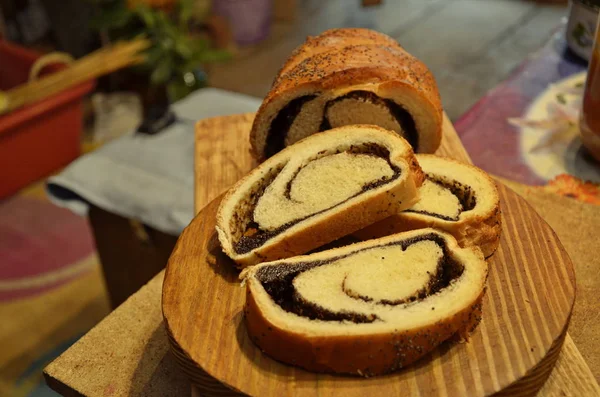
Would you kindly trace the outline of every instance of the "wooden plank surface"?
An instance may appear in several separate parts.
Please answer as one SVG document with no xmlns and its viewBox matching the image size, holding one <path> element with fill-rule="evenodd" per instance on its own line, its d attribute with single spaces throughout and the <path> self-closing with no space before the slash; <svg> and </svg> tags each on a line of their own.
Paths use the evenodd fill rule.
<svg viewBox="0 0 600 397">
<path fill-rule="evenodd" d="M 594 204 L 582 202 L 573 198 L 556 194 L 547 187 L 524 185 L 510 180 L 502 179 L 504 183 L 526 199 L 548 223 L 555 231 L 571 258 L 575 268 L 577 283 L 577 295 L 569 329 L 569 333 L 597 380 L 600 382 L 600 314 L 598 310 L 598 290 L 600 286 L 600 257 L 596 254 L 600 243 L 597 237 L 600 223 L 600 206 Z"/>
<path fill-rule="evenodd" d="M 219 384 L 216 380 L 243 394 L 258 396 L 362 396 L 371 394 L 417 396 L 488 396 L 499 392 L 507 396 L 532 396 L 539 390 L 547 378 L 560 352 L 574 298 L 574 275 L 567 255 L 548 225 L 516 194 L 504 187 L 499 186 L 504 218 L 504 235 L 497 251 L 489 261 L 490 270 L 483 305 L 483 319 L 466 343 L 444 344 L 416 364 L 397 373 L 369 378 L 346 377 L 312 373 L 271 359 L 250 341 L 243 322 L 245 291 L 239 284 L 239 272 L 232 261 L 223 254 L 216 237 L 215 223 L 219 197 L 207 205 L 181 235 L 167 267 L 163 289 L 163 313 L 172 351 L 186 374 L 207 396 L 222 395 L 230 391 Z"/>
<path fill-rule="evenodd" d="M 174 352 L 188 376 L 212 393 L 220 393 L 207 373 L 245 393 L 274 395 L 301 390 L 288 388 L 294 384 L 303 385 L 303 394 L 311 395 L 316 390 L 320 394 L 341 391 L 345 394 L 361 393 L 373 386 L 394 394 L 399 383 L 425 394 L 450 395 L 466 392 L 470 395 L 486 395 L 506 388 L 506 395 L 530 395 L 539 388 L 549 373 L 559 353 L 573 301 L 574 287 L 572 267 L 553 231 L 515 194 L 500 185 L 505 226 L 501 247 L 491 260 L 487 294 L 484 303 L 484 320 L 468 344 L 456 346 L 440 355 L 436 352 L 415 371 L 404 371 L 390 379 L 385 377 L 358 381 L 307 373 L 278 363 L 265 357 L 249 342 L 241 324 L 241 316 L 234 314 L 243 307 L 244 293 L 236 286 L 236 273 L 226 257 L 219 252 L 214 236 L 214 212 L 219 202 L 213 201 L 183 234 L 168 267 L 163 298 L 163 310 Z M 197 204 L 206 200 L 201 187 L 205 180 L 207 186 L 228 182 L 232 183 L 254 165 L 248 153 L 247 133 L 253 116 L 248 114 L 202 121 L 197 128 Z M 446 118 L 444 141 L 439 152 L 468 162 L 468 157 L 450 123 Z M 203 316 L 205 307 L 210 307 L 210 318 L 218 317 L 224 319 L 205 327 L 209 318 Z M 471 370 L 469 374 L 460 371 L 453 365 L 467 362 Z M 214 345 L 207 347 L 205 340 L 213 341 Z M 222 356 L 229 357 L 228 362 L 216 358 Z M 208 288 L 220 290 L 206 294 Z M 428 374 L 437 374 L 428 381 Z M 239 344 L 230 342 L 237 338 Z"/>
<path fill-rule="evenodd" d="M 179 369 L 172 355 L 168 353 L 168 340 L 163 330 L 160 300 L 164 272 L 161 273 L 108 316 L 60 357 L 45 369 L 45 376 L 51 386 L 62 394 L 91 396 L 104 395 L 109 391 L 114 395 L 149 396 L 161 396 L 173 394 L 184 396 L 189 395 L 190 383 Z M 537 396 L 600 396 L 600 387 L 568 334 L 555 366 L 547 382 Z M 244 172 L 238 167 L 245 163 L 230 152 L 229 157 L 239 170 L 237 175 L 233 169 L 227 179 L 221 179 L 222 184 L 208 185 L 197 182 L 195 201 L 197 211 L 242 176 Z M 208 152 L 203 148 L 197 147 L 197 180 L 203 179 L 202 158 Z M 550 206 L 540 206 L 538 211 L 546 217 L 557 210 Z M 238 131 L 238 140 L 246 139 L 247 132 Z M 251 120 L 252 115 L 237 116 L 244 120 Z M 194 395 L 202 395 L 195 389 Z"/>
<path fill-rule="evenodd" d="M 176 396 L 187 397 L 190 393 L 190 383 L 177 366 L 174 358 L 170 353 L 162 319 L 160 300 L 164 274 L 164 269 L 148 283 L 133 295 L 43 370 L 47 384 L 53 389 L 64 396 L 134 396 L 153 397 Z"/>
</svg>

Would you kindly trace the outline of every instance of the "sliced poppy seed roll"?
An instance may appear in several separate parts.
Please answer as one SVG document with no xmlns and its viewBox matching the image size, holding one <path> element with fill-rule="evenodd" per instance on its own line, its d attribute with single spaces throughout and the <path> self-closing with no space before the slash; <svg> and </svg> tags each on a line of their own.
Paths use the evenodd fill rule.
<svg viewBox="0 0 600 397">
<path fill-rule="evenodd" d="M 250 139 L 255 157 L 261 160 L 268 158 L 289 145 L 309 135 L 339 126 L 355 124 L 373 124 L 395 132 L 407 139 L 416 152 L 433 153 L 440 146 L 442 130 L 442 107 L 435 80 L 425 65 L 407 52 L 394 40 L 383 34 L 366 29 L 352 29 L 331 29 L 316 37 L 311 37 L 293 53 L 281 70 L 257 114 L 253 124 Z"/>
<path fill-rule="evenodd" d="M 410 207 L 418 201 L 418 189 L 424 178 L 411 147 L 404 139 L 393 133 L 374 126 L 360 126 L 343 127 L 310 137 L 286 149 L 262 164 L 232 187 L 221 202 L 217 216 L 217 232 L 224 252 L 242 267 L 266 261 L 302 254 L 349 234 Z"/>
<path fill-rule="evenodd" d="M 501 215 L 498 192 L 494 181 L 482 170 L 472 165 L 461 163 L 451 159 L 430 155 L 421 154 L 416 156 L 427 178 L 420 189 L 420 201 L 411 208 L 359 231 L 355 235 L 362 239 L 374 238 L 409 230 L 432 227 L 451 233 L 462 247 L 479 246 L 486 257 L 491 256 L 498 247 L 501 233 Z"/>
<path fill-rule="evenodd" d="M 466 336 L 479 322 L 481 315 L 481 305 L 487 273 L 487 265 L 479 248 L 460 248 L 451 235 L 431 228 L 394 235 L 317 253 L 258 265 L 246 269 L 242 274 L 246 287 L 245 321 L 249 335 L 255 344 L 274 359 L 312 371 L 370 376 L 388 373 L 405 367 L 422 357 L 455 334 Z"/>
</svg>

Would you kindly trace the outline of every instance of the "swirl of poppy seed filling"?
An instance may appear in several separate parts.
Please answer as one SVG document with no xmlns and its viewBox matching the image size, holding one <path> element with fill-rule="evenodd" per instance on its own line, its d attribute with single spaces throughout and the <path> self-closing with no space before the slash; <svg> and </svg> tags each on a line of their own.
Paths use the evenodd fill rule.
<svg viewBox="0 0 600 397">
<path fill-rule="evenodd" d="M 357 90 L 331 100 L 325 103 L 320 124 L 314 126 L 315 131 L 304 131 L 303 136 L 307 136 L 311 134 L 348 124 L 375 124 L 402 134 L 405 139 L 410 143 L 414 150 L 418 152 L 418 134 L 414 120 L 410 113 L 393 100 L 382 98 L 369 91 Z M 294 99 L 289 102 L 280 110 L 271 123 L 267 134 L 264 151 L 265 158 L 271 157 L 285 147 L 290 129 L 300 114 L 303 107 L 312 101 L 318 99 L 318 95 L 305 95 Z M 353 121 L 349 123 L 342 120 L 332 120 L 336 107 L 348 105 L 353 106 L 370 106 L 362 111 L 350 112 Z M 387 113 L 380 119 L 372 119 L 376 111 Z"/>
<path fill-rule="evenodd" d="M 264 266 L 257 271 L 256 276 L 265 290 L 277 305 L 286 311 L 312 320 L 337 321 L 348 321 L 359 324 L 380 321 L 378 315 L 364 308 L 369 305 L 377 305 L 387 307 L 402 305 L 407 306 L 418 302 L 431 295 L 439 293 L 453 281 L 461 276 L 464 268 L 450 257 L 444 238 L 432 233 L 419 236 L 379 246 L 360 249 L 347 254 L 319 261 L 291 263 L 282 262 L 269 266 Z M 398 276 L 403 277 L 402 282 L 409 282 L 409 293 L 403 292 L 387 291 L 388 294 L 401 296 L 401 299 L 382 299 L 385 293 L 381 294 L 374 282 L 380 280 L 377 276 L 367 277 L 362 273 L 382 271 L 372 266 L 375 262 L 363 263 L 358 264 L 358 288 L 370 288 L 370 297 L 348 291 L 345 285 L 354 270 L 347 271 L 344 277 L 325 281 L 334 289 L 339 288 L 345 295 L 344 300 L 354 300 L 357 306 L 361 306 L 364 310 L 356 311 L 346 309 L 336 310 L 325 307 L 329 303 L 306 299 L 298 281 L 302 278 L 318 277 L 315 272 L 319 272 L 324 276 L 327 267 L 344 266 L 344 261 L 359 260 L 366 256 L 374 256 L 381 257 L 381 264 L 385 267 L 397 268 Z M 422 269 L 422 274 L 413 277 L 422 282 L 420 287 L 413 285 L 415 280 L 411 280 L 410 274 L 413 263 L 403 261 L 398 251 L 406 252 L 423 242 L 430 242 L 426 248 L 430 249 L 433 244 L 439 248 L 441 256 L 431 258 L 432 262 Z M 396 248 L 396 256 L 385 262 L 384 254 Z M 322 292 L 316 291 L 314 296 L 319 296 Z M 401 289 L 400 281 L 397 289 Z"/>
<path fill-rule="evenodd" d="M 420 189 L 421 200 L 416 204 L 404 212 L 412 212 L 430 216 L 449 221 L 458 221 L 462 212 L 471 210 L 476 206 L 477 202 L 475 193 L 471 187 L 460 182 L 429 173 L 426 173 L 426 179 Z"/>
<path fill-rule="evenodd" d="M 322 161 L 329 157 L 337 156 L 341 154 L 347 157 L 357 156 L 372 158 L 384 163 L 389 170 L 389 175 L 379 175 L 374 179 L 367 180 L 355 193 L 335 202 L 331 205 L 297 218 L 288 220 L 269 229 L 263 228 L 256 218 L 256 211 L 259 201 L 272 182 L 277 178 L 283 167 L 272 174 L 270 178 L 259 182 L 263 184 L 251 195 L 249 203 L 245 203 L 243 214 L 238 214 L 234 217 L 237 223 L 241 225 L 245 218 L 251 220 L 237 229 L 241 231 L 238 239 L 234 243 L 234 249 L 236 253 L 241 254 L 247 253 L 261 246 L 274 237 L 300 222 L 323 213 L 345 203 L 363 193 L 392 182 L 400 176 L 401 172 L 400 168 L 393 164 L 390 159 L 390 154 L 388 149 L 378 144 L 365 142 L 359 145 L 352 145 L 346 150 L 322 151 L 296 171 L 293 176 L 287 183 L 283 195 L 287 202 L 293 203 L 296 201 L 291 195 L 294 187 L 294 183 L 301 172 L 310 166 L 312 162 Z M 338 182 L 344 183 L 346 179 L 342 179 Z M 281 211 L 284 215 L 287 211 Z"/>
</svg>

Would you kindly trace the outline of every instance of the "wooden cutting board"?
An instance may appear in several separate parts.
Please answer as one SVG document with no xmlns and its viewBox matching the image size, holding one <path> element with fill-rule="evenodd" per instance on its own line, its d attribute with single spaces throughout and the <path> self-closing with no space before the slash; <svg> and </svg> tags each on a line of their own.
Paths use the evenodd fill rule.
<svg viewBox="0 0 600 397">
<path fill-rule="evenodd" d="M 575 285 L 572 264 L 553 231 L 524 200 L 504 186 L 499 186 L 503 216 L 503 232 L 500 247 L 489 262 L 490 270 L 482 320 L 468 343 L 447 343 L 412 367 L 394 374 L 367 379 L 315 374 L 274 361 L 254 346 L 247 335 L 243 322 L 244 289 L 239 285 L 238 274 L 230 260 L 222 254 L 214 231 L 215 215 L 219 200 L 215 199 L 203 209 L 182 234 L 168 264 L 163 289 L 163 315 L 172 350 L 182 368 L 204 395 L 231 395 L 235 391 L 245 394 L 265 396 L 302 395 L 403 395 L 426 396 L 463 395 L 481 396 L 495 394 L 517 396 L 534 394 L 546 380 L 562 346 L 574 301 Z M 196 173 L 197 177 L 196 202 L 206 203 L 216 192 L 229 186 L 255 166 L 249 153 L 248 132 L 254 115 L 246 114 L 207 119 L 198 123 L 196 134 Z M 447 118 L 444 127 L 444 139 L 438 154 L 471 162 Z"/>
</svg>

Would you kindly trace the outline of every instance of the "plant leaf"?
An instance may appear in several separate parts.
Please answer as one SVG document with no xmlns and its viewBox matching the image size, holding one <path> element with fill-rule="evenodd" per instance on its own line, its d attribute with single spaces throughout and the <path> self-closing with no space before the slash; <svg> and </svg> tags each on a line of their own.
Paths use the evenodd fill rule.
<svg viewBox="0 0 600 397">
<path fill-rule="evenodd" d="M 164 57 L 166 58 L 161 58 L 156 67 L 151 74 L 150 79 L 151 83 L 155 85 L 159 85 L 164 84 L 169 81 L 173 74 L 173 63 L 169 57 Z"/>
<path fill-rule="evenodd" d="M 157 25 L 157 16 L 155 12 L 150 8 L 145 5 L 141 4 L 136 7 L 134 11 L 136 15 L 138 15 L 148 29 L 151 30 Z"/>
<path fill-rule="evenodd" d="M 90 23 L 91 27 L 97 30 L 106 29 L 108 30 L 122 28 L 129 23 L 134 15 L 134 13 L 125 6 L 124 2 L 120 1 L 116 1 L 106 5 L 100 5 L 98 12 L 91 18 Z"/>
<path fill-rule="evenodd" d="M 190 20 L 193 15 L 194 7 L 194 0 L 179 0 L 179 21 L 180 29 L 187 32 L 187 26 Z"/>
<path fill-rule="evenodd" d="M 144 63 L 146 65 L 151 67 L 156 66 L 161 58 L 164 54 L 160 47 L 161 46 L 153 45 L 152 47 L 148 48 L 145 52 L 146 59 Z"/>
<path fill-rule="evenodd" d="M 211 49 L 202 52 L 196 55 L 195 60 L 200 63 L 220 62 L 231 59 L 231 53 L 226 50 L 215 49 Z"/>
<path fill-rule="evenodd" d="M 183 39 L 177 40 L 175 42 L 175 50 L 182 58 L 187 60 L 187 59 L 191 58 L 194 54 L 194 52 L 190 43 L 186 38 L 181 38 Z"/>
</svg>

